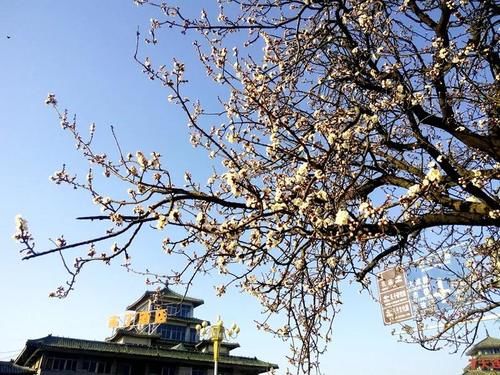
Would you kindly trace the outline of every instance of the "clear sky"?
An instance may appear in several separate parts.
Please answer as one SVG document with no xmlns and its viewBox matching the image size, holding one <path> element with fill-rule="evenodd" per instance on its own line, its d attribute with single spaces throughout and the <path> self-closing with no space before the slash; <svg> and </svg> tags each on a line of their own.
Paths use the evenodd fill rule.
<svg viewBox="0 0 500 375">
<path fill-rule="evenodd" d="M 129 0 L 50 1 L 46 0 L 26 1 L 0 1 L 0 149 L 3 153 L 0 216 L 0 333 L 0 361 L 14 357 L 27 340 L 51 334 L 72 337 L 101 340 L 108 336 L 107 317 L 120 312 L 147 289 L 144 278 L 127 273 L 119 265 L 90 267 L 81 277 L 74 292 L 65 300 L 48 299 L 48 294 L 66 279 L 57 255 L 23 262 L 12 238 L 15 214 L 26 216 L 37 239 L 37 247 L 41 249 L 49 245 L 48 239 L 65 233 L 67 240 L 84 239 L 100 227 L 76 222 L 76 216 L 96 214 L 96 208 L 85 193 L 50 184 L 48 177 L 64 163 L 81 174 L 86 172 L 86 166 L 79 157 L 71 140 L 61 129 L 54 111 L 43 103 L 48 92 L 56 93 L 61 105 L 76 113 L 82 128 L 95 121 L 98 128 L 98 143 L 104 150 L 114 152 L 109 126 L 113 124 L 125 151 L 160 152 L 178 177 L 188 169 L 196 176 L 205 176 L 211 165 L 201 151 L 193 150 L 189 143 L 184 119 L 175 107 L 167 102 L 167 94 L 158 83 L 147 80 L 133 59 L 137 26 L 144 32 L 156 10 L 146 7 L 138 8 Z M 365 294 L 359 294 L 357 286 L 346 287 L 343 310 L 335 324 L 333 341 L 321 362 L 325 374 L 460 374 L 467 361 L 463 355 L 450 355 L 447 351 L 429 352 L 415 345 L 401 344 L 390 333 L 393 327 L 384 327 L 378 305 Z M 197 281 L 189 294 L 205 299 L 206 304 L 198 309 L 198 317 L 213 320 L 218 313 L 229 322 L 236 321 L 242 327 L 239 340 L 241 347 L 235 354 L 254 356 L 286 367 L 287 344 L 257 331 L 251 321 L 259 317 L 259 305 L 249 297 L 232 291 L 224 298 L 217 298 L 211 286 L 218 281 L 214 275 Z M 181 56 L 187 64 L 187 74 L 193 89 L 202 99 L 211 97 L 204 85 L 204 74 L 197 70 L 191 40 L 176 33 L 162 31 L 159 44 L 152 57 L 169 65 L 173 56 Z M 159 237 L 145 235 L 136 244 L 133 258 L 137 265 L 155 265 L 157 270 L 167 270 L 175 267 L 170 258 L 161 253 Z M 205 1 L 185 1 L 185 6 L 199 8 Z M 109 185 L 109 192 L 117 188 Z"/>
</svg>

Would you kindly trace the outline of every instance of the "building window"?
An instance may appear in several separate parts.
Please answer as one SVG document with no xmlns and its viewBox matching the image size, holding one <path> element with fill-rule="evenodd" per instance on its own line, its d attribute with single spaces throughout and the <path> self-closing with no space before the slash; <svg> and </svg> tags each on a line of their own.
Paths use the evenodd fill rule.
<svg viewBox="0 0 500 375">
<path fill-rule="evenodd" d="M 170 366 L 166 366 L 162 368 L 162 370 L 161 375 L 176 375 L 175 372 L 175 367 Z"/>
<path fill-rule="evenodd" d="M 118 363 L 116 373 L 118 375 L 130 375 L 131 367 L 131 365 L 126 363 Z"/>
<path fill-rule="evenodd" d="M 100 360 L 84 360 L 82 364 L 82 370 L 85 371 L 92 373 L 96 373 L 107 374 L 111 373 L 111 363 L 110 361 Z"/>
<path fill-rule="evenodd" d="M 166 307 L 169 316 L 176 317 L 181 317 L 188 318 L 192 317 L 192 306 L 187 304 L 168 304 Z"/>
<path fill-rule="evenodd" d="M 149 363 L 147 373 L 149 375 L 177 375 L 175 371 L 177 369 L 172 365 L 167 365 L 160 363 Z M 136 374 L 133 371 L 132 375 Z"/>
<path fill-rule="evenodd" d="M 186 332 L 186 328 L 183 326 L 171 325 L 167 324 L 165 325 L 161 325 L 158 329 L 159 334 L 160 332 L 161 337 L 167 340 L 178 341 L 185 341 Z"/>
<path fill-rule="evenodd" d="M 192 308 L 190 305 L 182 304 L 180 310 L 180 315 L 181 317 L 185 317 L 187 318 L 191 317 L 192 312 Z"/>
<path fill-rule="evenodd" d="M 58 358 L 49 357 L 46 361 L 44 367 L 44 369 L 48 370 L 57 371 L 76 371 L 77 361 L 76 359 L 72 359 Z"/>
<path fill-rule="evenodd" d="M 197 342 L 198 340 L 198 334 L 195 328 L 190 328 L 189 333 L 189 341 L 192 342 Z"/>
<path fill-rule="evenodd" d="M 148 371 L 148 375 L 176 375 L 175 371 L 175 367 L 171 365 L 167 365 L 163 366 L 160 364 L 150 364 L 149 367 Z"/>
</svg>

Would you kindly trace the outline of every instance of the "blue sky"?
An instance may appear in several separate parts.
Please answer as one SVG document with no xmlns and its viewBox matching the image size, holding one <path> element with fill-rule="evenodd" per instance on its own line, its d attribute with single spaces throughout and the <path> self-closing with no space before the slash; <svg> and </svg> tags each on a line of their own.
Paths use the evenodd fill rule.
<svg viewBox="0 0 500 375">
<path fill-rule="evenodd" d="M 109 126 L 114 125 L 124 151 L 160 151 L 175 175 L 180 176 L 188 169 L 196 176 L 205 176 L 211 166 L 204 154 L 189 145 L 185 119 L 175 107 L 167 102 L 167 93 L 158 84 L 147 79 L 133 59 L 137 26 L 144 32 L 155 10 L 147 7 L 136 7 L 131 0 L 81 1 L 1 1 L 0 8 L 0 147 L 3 153 L 3 182 L 0 186 L 2 201 L 0 216 L 0 300 L 4 308 L 0 314 L 0 361 L 14 357 L 27 340 L 48 334 L 91 339 L 103 339 L 111 333 L 106 324 L 108 316 L 119 313 L 146 290 L 144 278 L 127 273 L 117 264 L 110 266 L 98 265 L 88 268 L 81 277 L 74 292 L 65 300 L 48 299 L 48 294 L 66 279 L 57 255 L 23 262 L 12 238 L 15 214 L 21 214 L 28 219 L 40 249 L 49 246 L 48 239 L 64 233 L 68 240 L 84 239 L 99 229 L 98 225 L 77 223 L 74 217 L 95 214 L 96 209 L 84 193 L 50 183 L 48 177 L 65 162 L 70 170 L 83 174 L 87 170 L 67 134 L 61 130 L 55 112 L 43 104 L 48 91 L 56 93 L 61 105 L 77 115 L 82 128 L 95 121 L 98 128 L 97 144 L 104 150 L 114 152 Z M 392 327 L 383 327 L 379 306 L 354 285 L 346 287 L 343 310 L 334 325 L 334 340 L 321 362 L 325 374 L 360 373 L 381 374 L 459 374 L 467 361 L 465 357 L 450 354 L 446 351 L 428 352 L 415 345 L 401 344 L 390 333 Z M 213 275 L 197 281 L 189 294 L 205 299 L 206 304 L 198 309 L 198 318 L 214 319 L 220 313 L 227 322 L 237 321 L 242 328 L 239 339 L 242 347 L 236 353 L 278 363 L 283 370 L 286 366 L 287 344 L 257 331 L 251 321 L 259 317 L 259 307 L 253 299 L 233 291 L 223 298 L 216 298 L 211 285 L 217 284 L 217 276 Z M 175 55 L 186 61 L 192 91 L 207 99 L 214 95 L 205 89 L 203 72 L 197 70 L 191 40 L 176 33 L 162 31 L 152 58 L 169 65 Z M 159 271 L 175 268 L 175 262 L 161 253 L 159 237 L 144 234 L 136 245 L 133 259 L 137 266 L 157 265 Z M 205 2 L 193 1 L 186 6 L 199 7 Z M 115 192 L 117 187 L 109 185 L 109 192 Z"/>
</svg>

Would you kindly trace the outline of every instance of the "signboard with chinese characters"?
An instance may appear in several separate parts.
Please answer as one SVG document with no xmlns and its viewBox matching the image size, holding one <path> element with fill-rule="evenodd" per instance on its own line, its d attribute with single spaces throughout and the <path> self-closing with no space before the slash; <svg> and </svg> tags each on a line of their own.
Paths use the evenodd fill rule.
<svg viewBox="0 0 500 375">
<path fill-rule="evenodd" d="M 497 374 L 497 371 L 500 371 L 500 357 L 484 357 L 480 358 L 471 358 L 469 361 L 469 365 L 471 370 L 476 370 L 491 371 L 491 374 Z"/>
<path fill-rule="evenodd" d="M 108 327 L 115 329 L 122 327 L 126 328 L 134 326 L 137 327 L 146 327 L 146 326 L 162 324 L 167 322 L 167 310 L 163 309 L 147 311 L 149 310 L 141 311 L 129 311 L 124 314 L 122 318 L 117 315 L 111 316 L 108 321 Z"/>
<path fill-rule="evenodd" d="M 384 323 L 386 325 L 397 323 L 413 318 L 412 308 L 406 283 L 406 279 L 405 270 L 401 267 L 393 267 L 395 268 L 388 269 L 378 274 L 377 279 L 379 290 L 379 299 L 381 306 Z"/>
<path fill-rule="evenodd" d="M 453 315 L 456 307 L 480 306 L 481 301 L 477 297 L 477 286 L 481 286 L 480 282 L 474 283 L 474 269 L 476 262 L 484 262 L 484 255 L 474 250 L 476 245 L 466 242 L 462 242 L 452 246 L 442 247 L 436 246 L 435 250 L 410 261 L 384 271 L 378 274 L 378 282 L 380 301 L 385 325 L 392 324 L 411 319 L 415 322 L 407 322 L 403 325 L 401 333 L 406 333 L 410 330 L 417 332 L 423 337 L 432 335 L 445 327 L 446 323 L 455 319 Z M 477 321 L 498 320 L 498 314 L 494 313 L 477 316 L 473 316 L 460 324 Z"/>
</svg>

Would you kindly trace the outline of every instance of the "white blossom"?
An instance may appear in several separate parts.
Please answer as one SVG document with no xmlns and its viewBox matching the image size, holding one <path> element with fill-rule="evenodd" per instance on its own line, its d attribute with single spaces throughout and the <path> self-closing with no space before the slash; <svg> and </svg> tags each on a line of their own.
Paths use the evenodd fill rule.
<svg viewBox="0 0 500 375">
<path fill-rule="evenodd" d="M 137 151 L 136 154 L 137 161 L 143 170 L 147 168 L 149 163 L 147 159 L 144 154 L 140 151 Z"/>
<path fill-rule="evenodd" d="M 338 225 L 347 225 L 349 222 L 350 215 L 349 215 L 348 211 L 344 209 L 340 209 L 337 213 L 335 219 L 335 224 Z"/>
<path fill-rule="evenodd" d="M 167 225 L 168 221 L 167 217 L 164 215 L 159 215 L 158 218 L 156 225 L 156 228 L 160 230 L 162 229 Z"/>
</svg>

